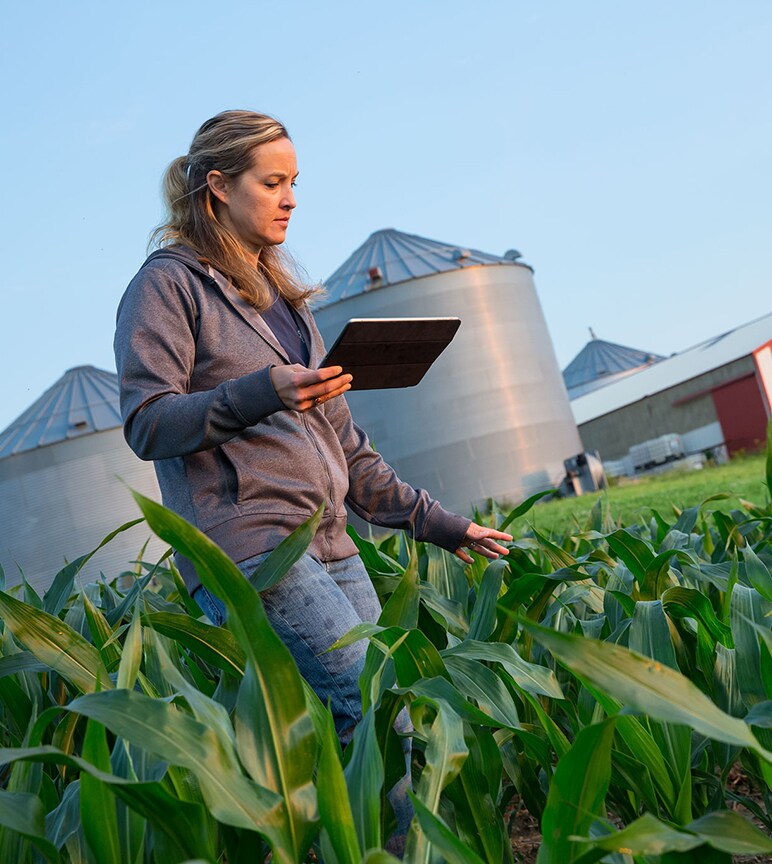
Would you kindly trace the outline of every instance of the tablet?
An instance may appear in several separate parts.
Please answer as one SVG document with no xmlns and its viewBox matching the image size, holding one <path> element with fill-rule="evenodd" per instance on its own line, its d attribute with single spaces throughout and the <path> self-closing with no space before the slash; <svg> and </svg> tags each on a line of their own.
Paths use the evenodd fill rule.
<svg viewBox="0 0 772 864">
<path fill-rule="evenodd" d="M 349 320 L 321 363 L 320 367 L 340 365 L 345 372 L 353 375 L 351 390 L 398 388 L 414 386 L 419 383 L 433 363 L 452 340 L 461 323 L 458 317 L 442 318 L 356 319 Z"/>
</svg>

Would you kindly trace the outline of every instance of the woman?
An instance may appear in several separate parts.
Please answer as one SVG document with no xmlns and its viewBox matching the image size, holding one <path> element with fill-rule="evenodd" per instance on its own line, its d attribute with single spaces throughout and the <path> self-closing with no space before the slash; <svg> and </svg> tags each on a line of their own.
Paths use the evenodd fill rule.
<svg viewBox="0 0 772 864">
<path fill-rule="evenodd" d="M 268 618 L 324 703 L 330 702 L 340 740 L 347 741 L 362 714 L 358 685 L 366 645 L 362 642 L 334 652 L 322 653 L 356 623 L 377 620 L 381 607 L 347 530 L 345 504 L 373 524 L 403 529 L 453 552 L 466 563 L 473 561 L 464 546 L 492 559 L 508 551 L 497 542 L 512 537 L 446 511 L 425 492 L 405 484 L 370 446 L 364 433 L 354 424 L 342 394 L 351 387 L 351 378 L 340 367 L 316 368 L 326 352 L 306 302 L 315 292 L 301 284 L 280 251 L 295 206 L 296 154 L 286 129 L 272 117 L 245 111 L 226 111 L 206 122 L 195 135 L 188 155 L 171 162 L 163 184 L 169 219 L 154 234 L 162 248 L 150 256 L 130 284 L 119 306 L 115 346 L 126 440 L 139 457 L 154 461 L 164 503 L 218 542 L 247 575 L 286 536 L 325 502 L 324 517 L 307 554 L 279 583 L 262 594 Z M 188 588 L 211 621 L 223 622 L 225 606 L 201 585 L 190 563 L 180 558 L 180 568 Z"/>
</svg>

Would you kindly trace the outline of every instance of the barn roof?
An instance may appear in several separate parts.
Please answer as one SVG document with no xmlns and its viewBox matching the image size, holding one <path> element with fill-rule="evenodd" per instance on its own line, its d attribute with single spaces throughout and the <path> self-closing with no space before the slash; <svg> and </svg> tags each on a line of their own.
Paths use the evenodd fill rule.
<svg viewBox="0 0 772 864">
<path fill-rule="evenodd" d="M 386 286 L 425 276 L 481 264 L 495 264 L 512 265 L 518 263 L 519 254 L 514 249 L 503 257 L 398 231 L 394 229 L 383 229 L 373 233 L 324 283 L 327 290 L 322 306 L 329 305 L 344 299 Z"/>
<path fill-rule="evenodd" d="M 720 334 L 631 375 L 572 400 L 571 405 L 577 426 L 684 382 L 746 356 L 772 339 L 772 312 L 746 324 Z"/>
<path fill-rule="evenodd" d="M 119 388 L 117 374 L 89 366 L 80 366 L 69 370 L 0 434 L 0 459 L 12 455 L 98 431 L 114 428 L 122 424 L 119 403 Z"/>
</svg>

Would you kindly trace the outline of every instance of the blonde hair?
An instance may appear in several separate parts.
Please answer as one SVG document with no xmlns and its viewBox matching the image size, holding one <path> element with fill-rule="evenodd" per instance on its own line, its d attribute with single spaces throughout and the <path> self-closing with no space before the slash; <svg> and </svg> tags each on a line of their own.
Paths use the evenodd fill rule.
<svg viewBox="0 0 772 864">
<path fill-rule="evenodd" d="M 215 169 L 232 180 L 251 167 L 255 147 L 290 136 L 285 127 L 277 120 L 267 115 L 241 110 L 223 111 L 204 123 L 195 134 L 188 154 L 171 161 L 163 177 L 163 196 L 168 218 L 151 234 L 150 246 L 184 245 L 193 249 L 202 261 L 227 276 L 246 300 L 260 311 L 268 308 L 275 298 L 271 286 L 297 308 L 320 290 L 303 284 L 291 258 L 277 246 L 266 246 L 261 249 L 256 268 L 250 261 L 239 239 L 218 220 L 207 180 L 208 173 Z"/>
</svg>

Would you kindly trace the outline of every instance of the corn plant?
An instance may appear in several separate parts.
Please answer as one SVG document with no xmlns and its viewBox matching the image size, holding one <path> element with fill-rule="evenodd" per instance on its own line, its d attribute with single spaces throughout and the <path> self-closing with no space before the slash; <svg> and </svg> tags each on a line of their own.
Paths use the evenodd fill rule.
<svg viewBox="0 0 772 864">
<path fill-rule="evenodd" d="M 393 789 L 409 781 L 415 813 L 403 853 L 410 862 L 512 862 L 508 813 L 522 805 L 542 822 L 539 862 L 724 862 L 739 854 L 771 854 L 770 783 L 772 776 L 772 506 L 749 503 L 727 514 L 713 509 L 713 499 L 632 525 L 616 524 L 598 502 L 585 526 L 569 535 L 547 537 L 527 524 L 539 494 L 509 513 L 492 512 L 494 524 L 517 529 L 508 558 L 491 563 L 480 557 L 467 568 L 449 554 L 398 535 L 379 541 L 352 535 L 383 603 L 381 617 L 351 630 L 339 643 L 369 640 L 362 685 L 363 719 L 343 752 L 329 712 L 309 688 L 265 617 L 259 590 L 275 583 L 309 546 L 321 513 L 284 540 L 249 582 L 212 542 L 173 513 L 137 494 L 139 508 L 153 531 L 193 562 L 203 584 L 227 602 L 228 625 L 212 627 L 189 595 L 171 559 L 140 565 L 130 577 L 83 585 L 79 574 L 88 555 L 63 568 L 42 598 L 26 583 L 17 593 L 0 591 L 0 765 L 0 861 L 161 863 L 266 861 L 390 862 Z M 728 779 L 740 769 L 754 794 L 733 792 Z M 412 738 L 412 761 L 405 765 L 404 735 Z M 732 809 L 741 803 L 760 827 Z M 397 721 L 408 710 L 413 729 Z"/>
</svg>

